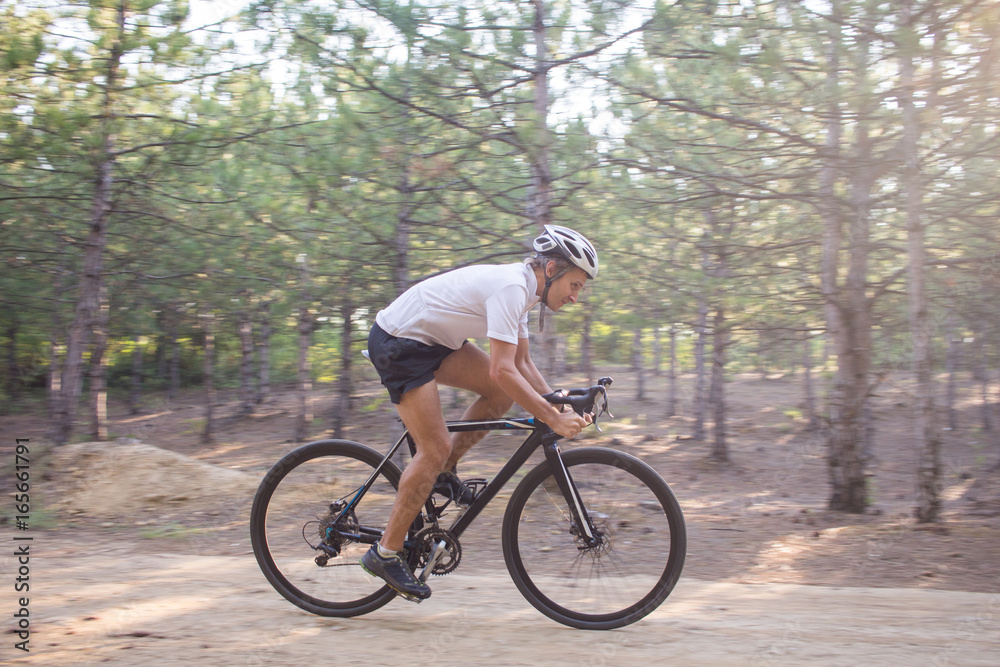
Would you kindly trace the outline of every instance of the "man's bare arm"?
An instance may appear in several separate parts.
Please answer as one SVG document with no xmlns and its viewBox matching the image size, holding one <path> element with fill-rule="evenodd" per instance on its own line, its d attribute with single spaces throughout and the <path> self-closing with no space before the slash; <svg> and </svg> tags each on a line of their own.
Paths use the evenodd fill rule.
<svg viewBox="0 0 1000 667">
<path fill-rule="evenodd" d="M 538 391 L 518 367 L 517 353 L 521 346 L 490 338 L 490 371 L 491 379 L 498 384 L 505 393 L 519 405 L 560 435 L 569 438 L 576 436 L 588 422 L 573 412 L 560 413 L 557 407 L 542 398 L 541 394 L 550 389 L 531 362 L 530 367 L 534 369 L 534 382 L 540 382 L 544 392 Z"/>
</svg>

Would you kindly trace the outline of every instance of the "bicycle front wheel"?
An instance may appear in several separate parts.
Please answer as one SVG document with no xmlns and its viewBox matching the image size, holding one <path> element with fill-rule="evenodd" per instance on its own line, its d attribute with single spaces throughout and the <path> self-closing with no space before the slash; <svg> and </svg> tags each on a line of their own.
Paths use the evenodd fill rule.
<svg viewBox="0 0 1000 667">
<path fill-rule="evenodd" d="M 359 565 L 360 558 L 384 529 L 398 488 L 400 470 L 390 461 L 386 462 L 370 488 L 353 508 L 346 509 L 382 462 L 383 456 L 369 447 L 348 441 L 333 440 L 309 443 L 290 452 L 269 471 L 260 484 L 252 506 L 250 523 L 252 547 L 261 570 L 277 591 L 292 603 L 314 614 L 345 617 L 367 613 L 388 603 L 397 595 L 380 579 L 371 577 Z M 365 539 L 352 539 L 344 535 L 365 536 Z"/>
<path fill-rule="evenodd" d="M 657 608 L 669 596 L 681 573 L 686 551 L 686 531 L 680 506 L 666 482 L 648 465 L 628 454 L 601 448 L 585 448 L 563 453 L 562 459 L 582 500 L 599 543 L 587 546 L 547 461 L 532 469 L 515 489 L 505 514 L 502 535 L 505 562 L 515 584 L 533 607 L 554 620 L 575 628 L 601 630 L 617 628 L 637 621 Z"/>
</svg>

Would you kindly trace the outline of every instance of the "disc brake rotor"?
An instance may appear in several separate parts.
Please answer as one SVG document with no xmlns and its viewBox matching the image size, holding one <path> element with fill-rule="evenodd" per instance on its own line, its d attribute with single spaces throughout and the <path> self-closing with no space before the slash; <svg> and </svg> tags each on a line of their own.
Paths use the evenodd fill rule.
<svg viewBox="0 0 1000 667">
<path fill-rule="evenodd" d="M 342 536 L 339 532 L 355 533 L 358 528 L 358 522 L 356 514 L 351 510 L 343 514 L 339 513 L 329 512 L 319 520 L 318 533 L 320 540 L 338 550 L 342 549 L 344 545 L 352 540 Z"/>
</svg>

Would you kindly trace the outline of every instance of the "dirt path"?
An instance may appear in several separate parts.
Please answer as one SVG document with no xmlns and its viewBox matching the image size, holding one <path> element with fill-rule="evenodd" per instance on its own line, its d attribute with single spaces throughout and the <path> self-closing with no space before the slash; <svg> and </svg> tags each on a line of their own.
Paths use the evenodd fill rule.
<svg viewBox="0 0 1000 667">
<path fill-rule="evenodd" d="M 286 441 L 295 413 L 294 392 L 284 392 L 251 419 L 223 419 L 216 444 L 200 444 L 196 425 L 203 412 L 196 398 L 132 415 L 120 404 L 114 411 L 114 432 L 143 442 L 79 443 L 45 453 L 45 414 L 31 411 L 4 416 L 0 430 L 31 442 L 30 654 L 15 650 L 16 563 L 8 516 L 0 520 L 0 598 L 0 664 L 57 665 L 414 665 L 793 665 L 943 667 L 1000 664 L 1000 484 L 994 438 L 966 431 L 945 433 L 942 524 L 920 526 L 912 519 L 914 458 L 904 391 L 885 391 L 879 406 L 879 439 L 871 486 L 873 506 L 862 516 L 828 512 L 824 444 L 795 411 L 802 394 L 796 383 L 740 378 L 726 386 L 732 401 L 732 463 L 721 467 L 706 461 L 706 445 L 682 436 L 691 430 L 688 416 L 665 417 L 657 403 L 632 400 L 627 376 L 615 396 L 618 419 L 575 444 L 611 446 L 638 455 L 662 473 L 681 501 L 688 529 L 688 554 L 683 577 L 669 600 L 646 620 L 620 631 L 593 633 L 571 630 L 546 619 L 521 598 L 508 578 L 496 542 L 504 502 L 501 496 L 461 539 L 467 557 L 456 574 L 433 580 L 435 596 L 420 606 L 399 602 L 359 619 L 324 619 L 302 612 L 278 596 L 265 581 L 249 551 L 247 521 L 250 499 L 262 475 L 293 445 Z M 358 410 L 347 438 L 382 446 L 391 410 L 378 383 L 369 383 L 357 396 L 374 410 Z M 460 468 L 468 476 L 492 476 L 517 445 L 499 436 L 475 449 Z M 0 441 L 0 489 L 10 489 L 14 438 Z M 963 419 L 974 424 L 971 402 Z"/>
<path fill-rule="evenodd" d="M 521 598 L 504 571 L 482 576 L 458 573 L 435 580 L 435 597 L 419 606 L 398 601 L 370 615 L 355 619 L 325 619 L 302 612 L 279 597 L 264 580 L 251 554 L 228 556 L 140 553 L 132 542 L 102 545 L 97 553 L 69 556 L 50 543 L 33 547 L 30 655 L 12 649 L 16 635 L 6 633 L 0 662 L 30 665 L 234 665 L 373 664 L 373 655 L 384 656 L 383 664 L 600 665 L 638 664 L 697 665 L 996 665 L 1000 647 L 1000 595 L 936 590 L 832 588 L 786 584 L 745 585 L 683 578 L 670 599 L 648 619 L 623 630 L 602 633 L 571 630 L 542 617 Z M 3 560 L 4 580 L 8 580 L 13 560 Z"/>
</svg>

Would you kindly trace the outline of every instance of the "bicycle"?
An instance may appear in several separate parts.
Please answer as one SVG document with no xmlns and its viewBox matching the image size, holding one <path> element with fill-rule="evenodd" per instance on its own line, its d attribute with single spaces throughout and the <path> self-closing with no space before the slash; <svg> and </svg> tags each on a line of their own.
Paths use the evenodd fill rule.
<svg viewBox="0 0 1000 667">
<path fill-rule="evenodd" d="M 530 604 L 547 617 L 573 628 L 603 630 L 630 625 L 653 611 L 666 599 L 679 579 L 686 553 L 686 530 L 680 506 L 666 482 L 651 467 L 632 455 L 602 447 L 583 447 L 564 452 L 558 447 L 559 436 L 535 418 L 504 418 L 493 420 L 447 422 L 450 432 L 524 430 L 527 437 L 492 480 L 472 479 L 463 481 L 473 497 L 466 507 L 433 493 L 408 532 L 403 554 L 415 573 L 426 581 L 429 574 L 444 575 L 454 571 L 461 561 L 460 536 L 540 446 L 546 458 L 527 473 L 513 491 L 503 517 L 501 538 L 504 560 L 513 582 Z M 386 454 L 346 440 L 322 440 L 302 445 L 281 458 L 262 480 L 252 505 L 250 526 L 253 551 L 266 578 L 281 595 L 300 608 L 321 616 L 348 617 L 369 613 L 389 603 L 398 593 L 362 570 L 357 560 L 380 538 L 402 473 L 392 459 L 405 440 L 414 452 L 413 441 L 406 430 Z M 594 413 L 594 425 L 607 410 L 609 378 L 601 378 L 595 386 L 545 395 L 551 403 L 569 405 L 579 414 Z M 458 508 L 458 515 L 448 528 L 442 524 Z M 604 399 L 599 411 L 595 411 L 598 396 Z"/>
</svg>

